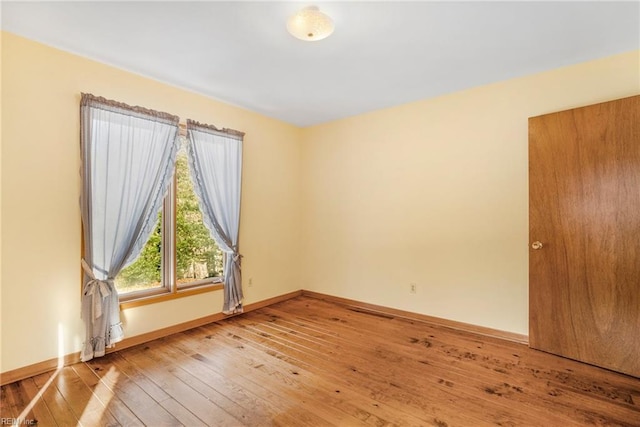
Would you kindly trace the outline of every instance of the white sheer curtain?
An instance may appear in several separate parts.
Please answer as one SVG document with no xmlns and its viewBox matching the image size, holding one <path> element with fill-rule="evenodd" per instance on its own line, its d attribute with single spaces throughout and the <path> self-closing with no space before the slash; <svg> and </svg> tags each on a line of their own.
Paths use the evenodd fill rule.
<svg viewBox="0 0 640 427">
<path fill-rule="evenodd" d="M 240 214 L 243 133 L 225 129 L 220 130 L 210 125 L 204 125 L 188 119 L 187 124 L 188 137 L 190 141 L 187 145 L 190 169 L 195 191 L 199 199 L 204 222 L 218 245 L 225 254 L 224 281 L 224 296 L 223 313 L 228 314 L 241 313 L 243 296 L 241 282 L 240 255 L 238 249 L 238 241 Z"/>
<path fill-rule="evenodd" d="M 84 238 L 82 316 L 86 329 L 86 339 L 81 355 L 82 362 L 105 354 L 105 348 L 111 347 L 124 336 L 120 320 L 119 301 L 113 280 L 126 265 L 134 261 L 150 236 L 173 173 L 178 145 L 178 117 L 137 107 L 133 107 L 87 94 L 81 94 L 81 168 L 82 182 L 81 205 Z"/>
</svg>

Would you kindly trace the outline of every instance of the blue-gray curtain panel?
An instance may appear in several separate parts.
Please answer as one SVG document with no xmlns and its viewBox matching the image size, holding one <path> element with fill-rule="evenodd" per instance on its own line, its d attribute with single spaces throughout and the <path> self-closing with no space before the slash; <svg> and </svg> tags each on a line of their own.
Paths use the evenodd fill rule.
<svg viewBox="0 0 640 427">
<path fill-rule="evenodd" d="M 84 270 L 82 304 L 82 318 L 86 327 L 86 337 L 80 360 L 85 361 L 105 354 L 105 349 L 111 347 L 124 336 L 120 318 L 118 294 L 113 281 L 121 270 L 136 259 L 152 232 L 175 167 L 175 158 L 179 146 L 178 131 L 179 117 L 168 114 L 131 106 L 82 93 L 81 104 L 81 172 L 82 178 L 81 207 L 83 226 L 84 248 L 82 264 Z"/>
<path fill-rule="evenodd" d="M 240 211 L 243 133 L 233 130 L 221 129 L 187 120 L 187 130 L 189 141 L 187 148 L 190 170 L 195 192 L 198 197 L 205 225 L 220 248 L 225 254 L 224 279 L 224 296 L 223 313 L 228 314 L 241 313 L 243 297 L 241 281 L 241 257 L 238 246 Z"/>
</svg>

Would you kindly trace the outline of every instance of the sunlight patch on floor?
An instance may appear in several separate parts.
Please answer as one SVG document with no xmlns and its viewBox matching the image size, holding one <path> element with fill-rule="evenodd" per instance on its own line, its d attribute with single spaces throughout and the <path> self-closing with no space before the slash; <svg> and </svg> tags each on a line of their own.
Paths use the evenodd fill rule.
<svg viewBox="0 0 640 427">
<path fill-rule="evenodd" d="M 36 395 L 29 403 L 25 408 L 18 416 L 16 420 L 16 425 L 24 424 L 27 422 L 21 420 L 27 420 L 27 416 L 33 408 L 40 400 L 45 392 L 51 385 L 61 370 L 61 366 L 55 370 L 51 376 L 47 381 L 40 389 Z"/>
</svg>

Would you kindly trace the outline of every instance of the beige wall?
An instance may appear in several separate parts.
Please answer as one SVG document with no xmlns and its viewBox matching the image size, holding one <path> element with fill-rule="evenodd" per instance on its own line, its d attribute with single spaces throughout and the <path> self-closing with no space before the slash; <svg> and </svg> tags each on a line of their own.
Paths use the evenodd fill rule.
<svg viewBox="0 0 640 427">
<path fill-rule="evenodd" d="M 362 301 L 523 334 L 528 334 L 528 117 L 640 93 L 640 52 L 636 51 L 599 60 L 357 116 L 305 129 L 303 137 L 303 288 Z M 409 294 L 410 283 L 417 283 L 417 294 Z"/>
<path fill-rule="evenodd" d="M 253 287 L 245 287 L 246 304 L 300 289 L 297 263 L 290 262 L 299 252 L 300 136 L 300 130 L 293 126 L 145 78 L 48 47 L 4 32 L 2 42 L 2 213 L 2 304 L 1 308 L 2 350 L 0 371 L 4 372 L 80 350 L 84 331 L 80 318 L 79 114 L 80 92 L 87 92 L 135 105 L 173 113 L 181 117 L 245 131 L 242 207 L 240 247 L 243 254 L 243 275 L 253 279 Z M 215 292 L 127 310 L 123 314 L 127 336 L 132 336 L 222 311 L 222 293 Z"/>
<path fill-rule="evenodd" d="M 0 102 L 0 322 L 2 319 L 1 313 L 2 301 L 2 233 L 2 163 L 2 102 Z M 0 101 L 2 98 L 2 80 L 1 76 L 2 72 L 2 56 L 0 53 Z M 2 328 L 0 325 L 0 358 L 2 354 Z M 0 48 L 2 45 L 2 38 L 3 34 L 0 30 Z M 0 362 L 0 369 L 1 367 L 1 360 Z M 0 372 L 2 372 L 1 368 Z"/>
<path fill-rule="evenodd" d="M 84 330 L 80 320 L 79 111 L 80 92 L 87 92 L 213 124 L 245 131 L 241 238 L 247 304 L 302 288 L 518 333 L 527 333 L 528 236 L 527 231 L 527 117 L 640 93 L 640 52 L 629 53 L 303 129 L 5 33 L 2 38 L 1 218 L 1 373 L 79 350 Z M 223 297 L 218 291 L 123 311 L 127 337 L 220 312 Z M 409 283 L 417 283 L 417 294 L 409 294 Z"/>
</svg>

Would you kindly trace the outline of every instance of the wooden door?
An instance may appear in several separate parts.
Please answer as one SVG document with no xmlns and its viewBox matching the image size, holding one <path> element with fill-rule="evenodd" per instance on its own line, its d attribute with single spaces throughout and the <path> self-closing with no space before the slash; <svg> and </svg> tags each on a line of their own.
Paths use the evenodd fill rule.
<svg viewBox="0 0 640 427">
<path fill-rule="evenodd" d="M 530 315 L 529 337 L 530 347 L 640 377 L 640 95 L 632 97 L 536 117 L 529 118 L 530 254 Z"/>
</svg>

